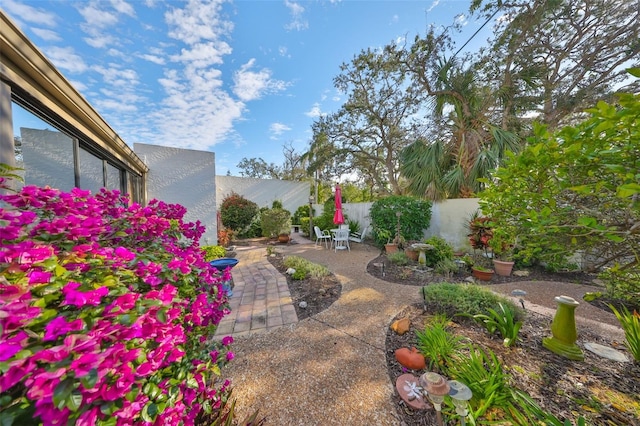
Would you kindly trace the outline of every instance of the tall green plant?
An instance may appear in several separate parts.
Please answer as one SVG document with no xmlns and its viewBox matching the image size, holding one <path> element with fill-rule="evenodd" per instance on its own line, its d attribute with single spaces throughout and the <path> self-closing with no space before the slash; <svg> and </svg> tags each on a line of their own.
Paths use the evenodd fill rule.
<svg viewBox="0 0 640 426">
<path fill-rule="evenodd" d="M 622 306 L 622 312 L 618 311 L 613 305 L 609 304 L 609 307 L 615 315 L 620 323 L 625 333 L 625 344 L 634 358 L 636 362 L 640 362 L 640 314 L 637 312 L 630 313 L 626 307 Z"/>
<path fill-rule="evenodd" d="M 432 202 L 408 196 L 389 196 L 373 203 L 369 212 L 372 224 L 374 238 L 377 245 L 382 246 L 387 242 L 387 238 L 382 238 L 380 234 L 386 235 L 385 230 L 395 237 L 397 230 L 398 219 L 400 221 L 400 235 L 406 240 L 421 240 L 423 237 L 423 232 L 429 227 L 432 210 Z M 398 218 L 397 213 L 402 214 Z"/>
<path fill-rule="evenodd" d="M 432 371 L 436 369 L 442 371 L 446 368 L 446 364 L 454 360 L 463 346 L 462 342 L 464 338 L 451 334 L 447 329 L 447 325 L 449 321 L 445 315 L 436 315 L 425 327 L 424 331 L 416 331 L 417 343 L 417 348 L 425 357 L 428 362 L 428 369 Z"/>
<path fill-rule="evenodd" d="M 519 331 L 523 324 L 523 321 L 517 321 L 513 310 L 501 303 L 499 303 L 499 310 L 489 308 L 487 314 L 477 314 L 472 316 L 472 318 L 483 325 L 491 335 L 497 331 L 503 338 L 503 343 L 505 347 L 513 346 L 517 343 Z"/>
</svg>

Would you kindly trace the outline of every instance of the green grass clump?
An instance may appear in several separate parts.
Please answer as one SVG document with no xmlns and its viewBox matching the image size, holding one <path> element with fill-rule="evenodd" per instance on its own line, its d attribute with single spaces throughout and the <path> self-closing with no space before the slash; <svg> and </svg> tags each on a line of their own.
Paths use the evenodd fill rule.
<svg viewBox="0 0 640 426">
<path fill-rule="evenodd" d="M 448 319 L 442 315 L 436 315 L 431 322 L 425 325 L 424 331 L 416 331 L 417 341 L 417 348 L 425 357 L 428 362 L 428 369 L 432 371 L 437 370 L 441 371 L 446 367 L 446 363 L 455 360 L 455 356 L 463 347 L 463 338 L 452 334 L 447 329 Z"/>
<path fill-rule="evenodd" d="M 305 276 L 307 273 L 311 276 L 315 278 L 321 278 L 330 274 L 329 269 L 325 266 L 311 262 L 301 257 L 297 256 L 287 256 L 284 260 L 284 265 L 288 268 L 292 268 L 296 270 L 296 272 L 301 271 L 305 271 Z M 298 279 L 304 279 L 303 277 Z"/>
<path fill-rule="evenodd" d="M 400 266 L 404 266 L 408 264 L 409 263 L 409 259 L 404 252 L 400 251 L 398 251 L 387 255 L 387 257 L 390 262 Z"/>
<path fill-rule="evenodd" d="M 433 312 L 445 315 L 451 317 L 461 314 L 469 315 L 486 314 L 491 309 L 497 309 L 501 303 L 512 312 L 514 312 L 514 319 L 517 321 L 522 319 L 524 315 L 521 309 L 516 306 L 512 301 L 503 296 L 496 294 L 484 287 L 478 285 L 470 284 L 437 283 L 422 287 L 421 292 L 425 306 Z"/>
</svg>

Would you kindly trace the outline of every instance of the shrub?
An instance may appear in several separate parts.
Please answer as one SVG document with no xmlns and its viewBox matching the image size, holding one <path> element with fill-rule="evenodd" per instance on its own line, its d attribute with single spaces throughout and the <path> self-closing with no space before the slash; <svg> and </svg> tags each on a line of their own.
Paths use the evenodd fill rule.
<svg viewBox="0 0 640 426">
<path fill-rule="evenodd" d="M 292 222 L 295 224 L 299 224 L 302 225 L 302 219 L 307 219 L 307 224 L 309 219 L 310 213 L 310 209 L 309 205 L 303 205 L 298 207 L 294 214 L 292 218 Z"/>
<path fill-rule="evenodd" d="M 440 262 L 453 259 L 453 249 L 442 237 L 436 236 L 432 236 L 425 240 L 425 243 L 433 246 L 433 249 L 425 251 L 426 263 L 427 266 L 433 267 Z"/>
<path fill-rule="evenodd" d="M 322 265 L 317 264 L 309 261 L 301 257 L 297 256 L 287 256 L 284 260 L 285 267 L 295 269 L 296 271 L 301 270 L 305 271 L 315 278 L 321 278 L 330 274 L 330 272 L 328 268 Z"/>
<path fill-rule="evenodd" d="M 622 306 L 622 312 L 618 311 L 613 305 L 609 304 L 609 307 L 619 321 L 622 328 L 623 328 L 625 335 L 625 344 L 634 358 L 636 362 L 640 362 L 640 315 L 636 310 L 631 314 L 626 307 Z"/>
<path fill-rule="evenodd" d="M 261 212 L 261 222 L 262 236 L 271 238 L 283 233 L 289 234 L 291 229 L 291 220 L 289 211 L 281 208 L 273 208 Z"/>
<path fill-rule="evenodd" d="M 421 240 L 425 229 L 429 227 L 431 215 L 431 202 L 407 196 L 389 196 L 373 203 L 369 213 L 372 224 L 372 234 L 377 245 L 382 246 L 387 242 L 387 238 L 380 237 L 381 231 L 386 231 L 391 235 L 396 235 L 398 219 L 395 213 L 402 213 L 399 219 L 400 225 L 400 235 L 406 240 Z"/>
<path fill-rule="evenodd" d="M 503 296 L 494 293 L 486 288 L 478 285 L 468 284 L 438 283 L 422 287 L 421 293 L 425 306 L 437 313 L 444 314 L 450 317 L 460 314 L 466 314 L 473 315 L 486 313 L 490 309 L 498 308 L 499 304 L 502 303 L 515 313 L 515 319 L 518 320 L 522 318 L 522 311 L 509 299 Z"/>
<path fill-rule="evenodd" d="M 250 225 L 253 219 L 258 213 L 258 208 L 257 204 L 234 192 L 233 192 L 223 199 L 220 210 L 222 223 L 227 227 L 237 232 L 241 232 Z"/>
<path fill-rule="evenodd" d="M 472 318 L 484 326 L 491 335 L 497 332 L 503 337 L 503 343 L 505 347 L 513 346 L 517 343 L 519 331 L 523 323 L 515 320 L 515 311 L 499 302 L 499 309 L 489 309 L 487 314 L 477 314 L 472 316 Z"/>
<path fill-rule="evenodd" d="M 223 246 L 217 245 L 215 246 L 202 246 L 201 248 L 204 252 L 204 257 L 205 261 L 209 262 L 216 259 L 226 256 L 226 250 Z"/>
<path fill-rule="evenodd" d="M 147 207 L 131 204 L 116 191 L 103 190 L 94 196 L 76 187 L 69 193 L 26 185 L 17 195 L 0 195 L 4 207 L 0 211 L 2 250 L 0 260 L 0 311 L 8 315 L 0 315 L 0 369 L 0 395 L 2 424 L 144 424 L 192 424 L 201 413 L 212 413 L 219 409 L 228 396 L 228 382 L 219 383 L 220 367 L 234 357 L 227 347 L 233 340 L 226 336 L 221 343 L 209 341 L 201 336 L 211 336 L 222 317 L 228 312 L 220 281 L 204 258 L 198 241 L 204 230 L 200 223 L 183 223 L 184 207 L 152 200 Z"/>
<path fill-rule="evenodd" d="M 292 275 L 292 279 L 295 280 L 303 280 L 305 279 L 307 275 L 307 271 L 303 269 L 298 269 L 300 270 L 296 270 Z"/>
<path fill-rule="evenodd" d="M 393 263 L 397 265 L 402 266 L 406 265 L 409 263 L 409 259 L 404 252 L 402 252 L 398 251 L 387 255 L 388 260 Z"/>
</svg>

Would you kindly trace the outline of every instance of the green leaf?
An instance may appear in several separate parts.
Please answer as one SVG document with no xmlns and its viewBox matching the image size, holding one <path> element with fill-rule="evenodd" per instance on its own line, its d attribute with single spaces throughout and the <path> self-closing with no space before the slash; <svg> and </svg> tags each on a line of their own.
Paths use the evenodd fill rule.
<svg viewBox="0 0 640 426">
<path fill-rule="evenodd" d="M 61 409 L 65 406 L 67 398 L 71 395 L 74 387 L 73 379 L 67 378 L 61 382 L 57 385 L 54 391 L 53 398 L 53 402 L 55 406 L 59 409 Z"/>
<path fill-rule="evenodd" d="M 625 70 L 630 74 L 635 77 L 639 77 L 640 79 L 640 68 L 638 67 L 632 67 Z"/>
<path fill-rule="evenodd" d="M 167 309 L 165 308 L 158 310 L 156 316 L 159 321 L 164 324 L 165 323 L 167 322 L 167 317 L 166 315 Z"/>
<path fill-rule="evenodd" d="M 82 395 L 78 390 L 74 390 L 68 398 L 67 397 L 66 404 L 67 408 L 73 412 L 75 412 L 78 410 L 82 403 L 83 399 Z"/>
<path fill-rule="evenodd" d="M 80 378 L 80 380 L 85 389 L 90 389 L 94 387 L 97 382 L 98 377 L 97 370 L 98 369 L 94 368 L 90 370 L 88 374 Z"/>
<path fill-rule="evenodd" d="M 630 184 L 625 184 L 618 187 L 617 190 L 617 196 L 621 198 L 624 198 L 632 196 L 635 194 L 640 193 L 640 184 L 634 183 L 628 183 Z"/>
<path fill-rule="evenodd" d="M 156 404 L 151 402 L 144 406 L 141 414 L 144 421 L 150 422 L 154 421 L 157 414 L 158 414 L 158 410 Z"/>
<path fill-rule="evenodd" d="M 597 225 L 597 221 L 595 218 L 591 217 L 579 217 L 577 221 L 578 224 L 583 226 L 590 227 L 594 227 Z"/>
</svg>

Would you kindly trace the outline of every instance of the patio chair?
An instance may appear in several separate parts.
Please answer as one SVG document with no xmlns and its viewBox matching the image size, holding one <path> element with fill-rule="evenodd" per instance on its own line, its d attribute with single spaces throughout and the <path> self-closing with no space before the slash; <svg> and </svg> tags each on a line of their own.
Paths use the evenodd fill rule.
<svg viewBox="0 0 640 426">
<path fill-rule="evenodd" d="M 319 226 L 314 226 L 314 231 L 316 236 L 316 240 L 315 244 L 318 245 L 319 242 L 323 241 L 325 242 L 325 246 L 327 249 L 329 248 L 328 243 L 331 241 L 332 237 L 328 230 L 320 230 Z"/>
<path fill-rule="evenodd" d="M 362 232 L 355 232 L 350 234 L 349 239 L 349 240 L 354 242 L 361 243 L 365 240 L 368 230 L 369 226 L 365 226 Z"/>
<path fill-rule="evenodd" d="M 332 242 L 332 246 L 334 247 L 334 251 L 337 252 L 337 250 L 348 249 L 350 252 L 349 239 L 349 229 L 339 229 L 334 231 Z"/>
</svg>

